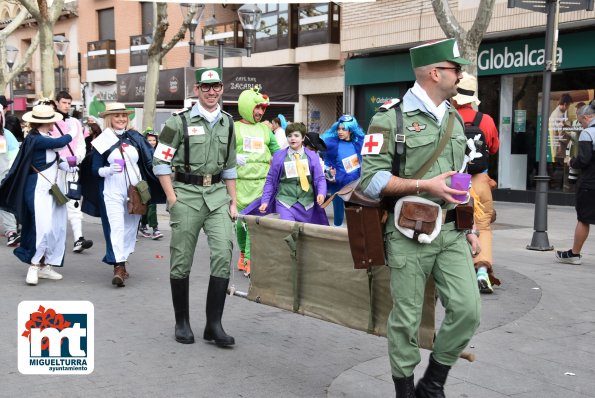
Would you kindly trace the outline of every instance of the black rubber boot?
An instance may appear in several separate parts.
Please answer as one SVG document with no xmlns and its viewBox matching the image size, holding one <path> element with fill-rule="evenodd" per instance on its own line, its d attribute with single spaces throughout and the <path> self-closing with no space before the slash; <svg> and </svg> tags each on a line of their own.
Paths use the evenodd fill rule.
<svg viewBox="0 0 595 398">
<path fill-rule="evenodd" d="M 194 343 L 194 336 L 189 323 L 189 278 L 188 277 L 181 279 L 174 279 L 170 278 L 170 282 L 176 323 L 175 328 L 175 338 L 177 342 L 184 344 L 190 344 Z"/>
<path fill-rule="evenodd" d="M 423 378 L 419 381 L 415 390 L 417 398 L 445 398 L 444 389 L 444 385 L 451 367 L 446 365 L 441 364 L 434 360 L 433 356 L 431 355 L 428 367 L 425 372 Z"/>
<path fill-rule="evenodd" d="M 399 378 L 392 376 L 394 382 L 396 394 L 396 398 L 416 398 L 414 382 L 414 376 L 412 375 L 408 377 Z"/>
<path fill-rule="evenodd" d="M 226 334 L 222 327 L 221 322 L 227 291 L 229 279 L 210 276 L 206 305 L 206 317 L 207 321 L 203 336 L 205 340 L 210 341 L 214 340 L 216 345 L 222 347 L 234 345 L 235 341 L 233 337 Z"/>
</svg>

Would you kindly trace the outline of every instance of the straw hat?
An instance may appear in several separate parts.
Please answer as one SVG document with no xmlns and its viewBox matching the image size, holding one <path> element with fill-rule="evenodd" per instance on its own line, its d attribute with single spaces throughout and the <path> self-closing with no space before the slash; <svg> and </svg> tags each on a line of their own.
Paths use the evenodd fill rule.
<svg viewBox="0 0 595 398">
<path fill-rule="evenodd" d="M 25 113 L 22 118 L 23 120 L 28 122 L 45 124 L 48 123 L 52 123 L 63 119 L 62 115 L 54 111 L 53 107 L 49 105 L 38 105 L 33 107 L 32 111 Z"/>
<path fill-rule="evenodd" d="M 477 98 L 476 94 L 477 90 L 477 80 L 474 76 L 467 73 L 468 72 L 463 72 L 463 78 L 459 81 L 457 90 L 458 94 L 452 98 L 457 102 L 458 105 L 463 105 L 471 103 L 476 103 L 474 104 L 479 105 L 481 101 Z"/>
<path fill-rule="evenodd" d="M 106 110 L 103 112 L 99 113 L 99 116 L 103 118 L 104 117 L 111 114 L 120 114 L 124 113 L 129 114 L 133 113 L 133 110 L 127 109 L 124 104 L 115 102 L 114 103 L 110 103 L 106 104 Z"/>
</svg>

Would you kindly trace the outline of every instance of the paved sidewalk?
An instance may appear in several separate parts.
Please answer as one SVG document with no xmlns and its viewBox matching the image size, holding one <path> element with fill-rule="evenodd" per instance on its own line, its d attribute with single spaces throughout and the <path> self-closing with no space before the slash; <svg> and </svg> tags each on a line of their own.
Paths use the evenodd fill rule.
<svg viewBox="0 0 595 398">
<path fill-rule="evenodd" d="M 208 277 L 208 258 L 205 239 L 201 237 L 191 278 L 191 322 L 197 341 L 194 345 L 180 345 L 173 340 L 174 321 L 168 280 L 169 234 L 166 215 L 160 206 L 160 226 L 165 237 L 157 242 L 139 236 L 136 252 L 130 258 L 130 278 L 126 287 L 118 289 L 111 286 L 111 268 L 101 263 L 104 246 L 99 219 L 85 218 L 85 236 L 96 241 L 93 248 L 80 254 L 72 254 L 70 236 L 63 281 L 42 280 L 36 287 L 25 286 L 26 266 L 17 262 L 10 248 L 0 244 L 2 298 L 0 305 L 0 353 L 0 397 L 59 397 L 66 396 L 111 397 L 394 397 L 385 339 L 234 297 L 228 298 L 223 322 L 227 332 L 236 337 L 236 346 L 230 349 L 220 349 L 200 339 L 205 320 L 204 307 Z M 460 361 L 451 372 L 446 391 L 448 397 L 595 397 L 595 314 L 591 304 L 594 300 L 595 256 L 592 237 L 585 246 L 583 266 L 560 265 L 553 261 L 553 252 L 537 252 L 524 249 L 532 237 L 533 205 L 497 202 L 498 218 L 495 228 L 495 270 L 504 284 L 494 294 L 482 296 L 482 323 L 469 348 L 478 357 L 474 364 Z M 95 371 L 89 376 L 22 376 L 17 369 L 17 306 L 21 300 L 89 300 L 95 305 Z M 557 249 L 567 249 L 571 244 L 575 221 L 574 209 L 566 207 L 549 207 L 549 240 Z M 249 281 L 236 271 L 232 281 L 240 291 L 247 291 Z M 424 351 L 417 378 L 423 373 L 428 353 Z"/>
</svg>

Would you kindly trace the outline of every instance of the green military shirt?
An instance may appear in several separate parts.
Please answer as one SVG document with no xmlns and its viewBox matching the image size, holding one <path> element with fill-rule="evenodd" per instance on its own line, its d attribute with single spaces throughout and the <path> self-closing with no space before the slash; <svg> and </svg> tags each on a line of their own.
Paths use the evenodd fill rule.
<svg viewBox="0 0 595 398">
<path fill-rule="evenodd" d="M 403 131 L 400 133 L 405 135 L 405 153 L 401 158 L 399 176 L 403 178 L 412 178 L 427 160 L 431 158 L 437 148 L 439 142 L 446 130 L 450 113 L 454 113 L 455 120 L 452 135 L 441 154 L 421 179 L 429 179 L 449 171 L 458 171 L 462 166 L 464 159 L 466 144 L 466 138 L 464 134 L 464 124 L 454 107 L 450 107 L 439 125 L 435 118 L 419 109 L 403 112 Z M 382 191 L 389 179 L 395 150 L 396 126 L 396 106 L 402 107 L 403 103 L 389 107 L 382 108 L 371 120 L 362 151 L 362 161 L 361 184 L 366 194 L 376 190 Z M 369 134 L 376 134 L 376 143 L 381 138 L 380 152 L 376 154 L 366 154 L 366 144 L 370 139 Z M 442 205 L 444 209 L 453 209 L 455 204 L 447 204 L 439 198 L 432 197 L 425 193 L 419 195 Z M 395 231 L 392 213 L 386 225 L 386 232 Z M 370 184 L 374 185 L 368 189 Z"/>
<path fill-rule="evenodd" d="M 193 109 L 170 117 L 166 122 L 159 136 L 159 143 L 155 151 L 153 162 L 155 174 L 159 176 L 176 172 L 188 172 L 184 169 L 185 159 L 184 131 L 181 117 L 186 118 L 189 135 L 189 158 L 190 174 L 202 176 L 215 175 L 232 170 L 235 179 L 236 156 L 235 141 L 231 116 L 225 112 L 221 112 L 219 119 L 212 125 Z M 202 186 L 174 181 L 173 185 L 178 201 L 199 210 L 205 203 L 211 211 L 230 201 L 224 180 L 209 186 Z M 230 138 L 230 127 L 232 132 Z"/>
</svg>

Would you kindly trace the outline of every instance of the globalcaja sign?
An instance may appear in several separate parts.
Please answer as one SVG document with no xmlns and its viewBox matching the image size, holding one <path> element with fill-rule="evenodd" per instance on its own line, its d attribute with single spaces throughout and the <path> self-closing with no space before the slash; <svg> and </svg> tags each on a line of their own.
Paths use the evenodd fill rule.
<svg viewBox="0 0 595 398">
<path fill-rule="evenodd" d="M 477 61 L 478 73 L 481 76 L 543 71 L 545 52 L 544 48 L 545 38 L 541 37 L 515 41 L 483 44 L 479 48 Z M 595 31 L 560 34 L 556 56 L 558 64 L 558 69 L 571 69 L 595 66 L 595 51 L 584 51 L 584 43 L 590 43 L 595 41 Z"/>
</svg>

